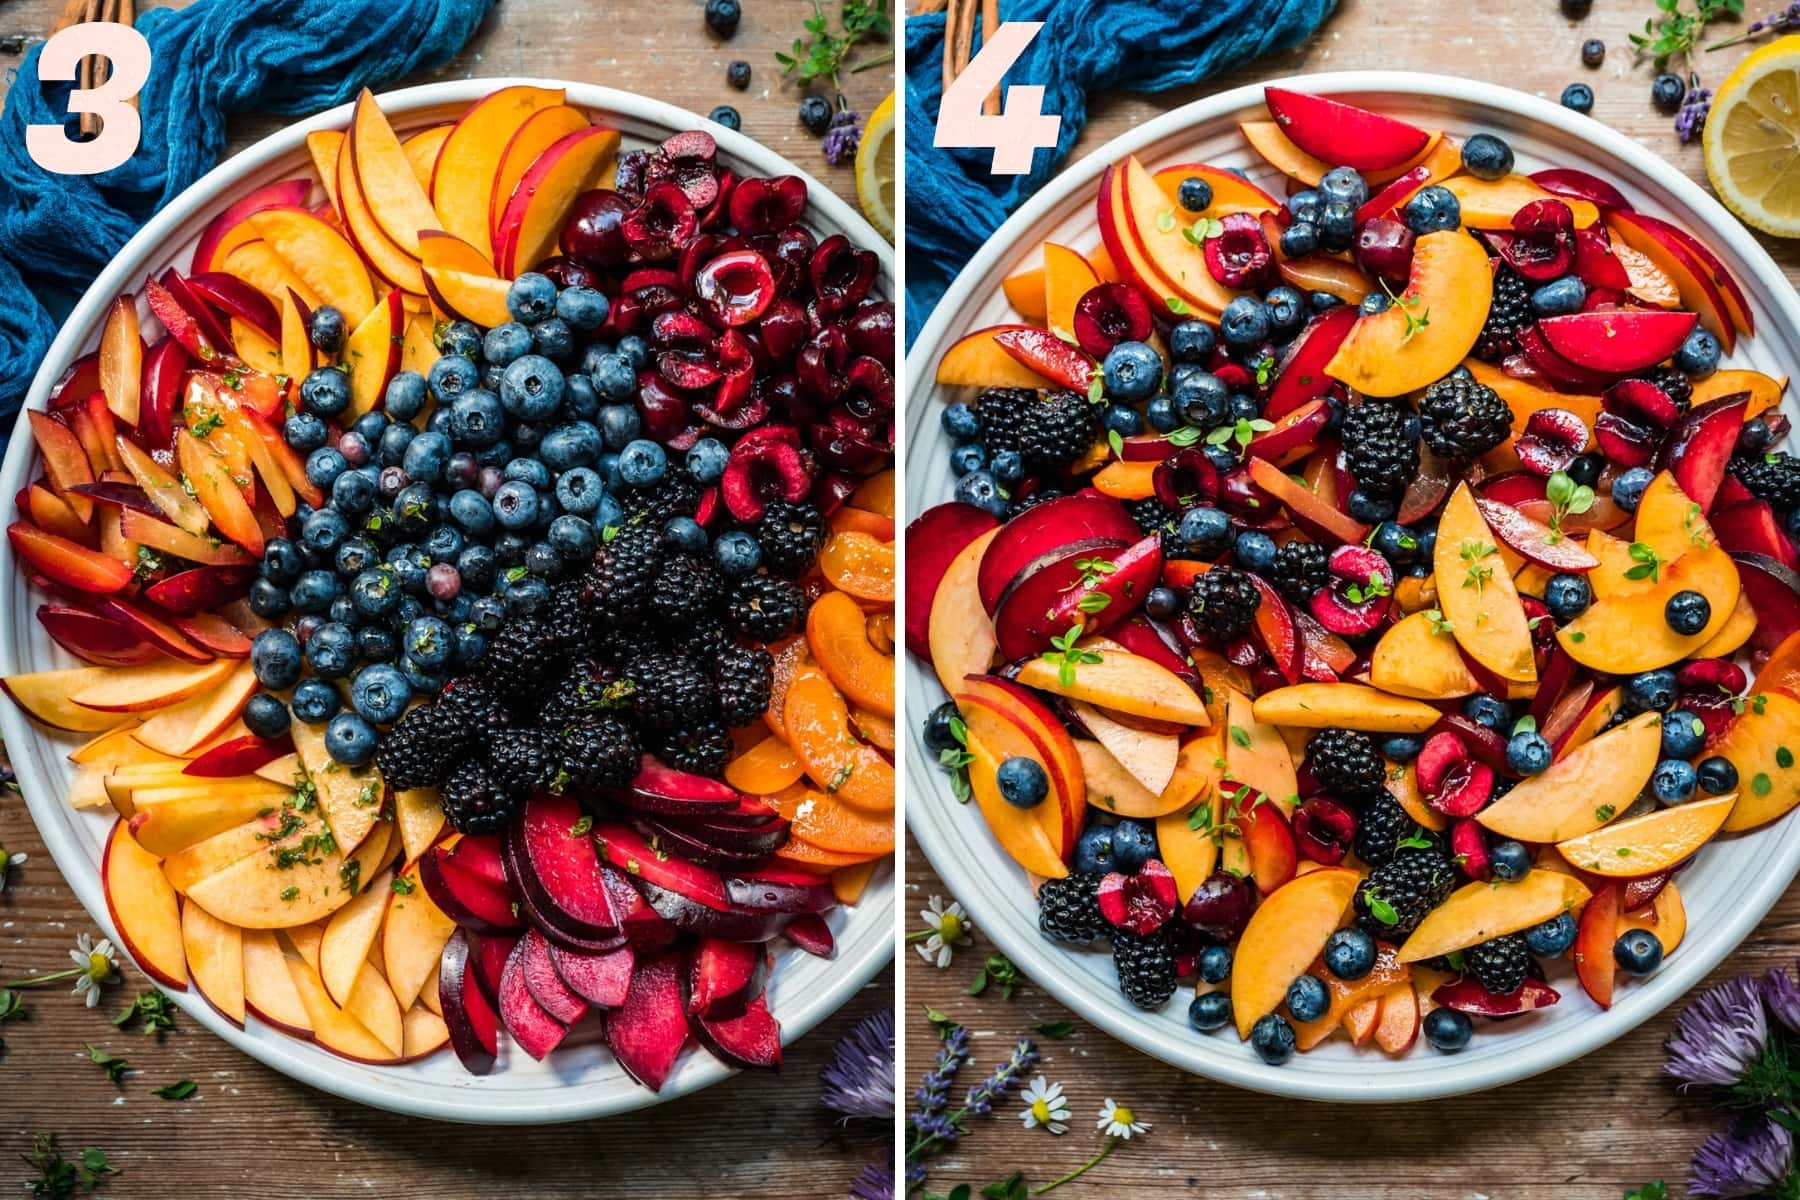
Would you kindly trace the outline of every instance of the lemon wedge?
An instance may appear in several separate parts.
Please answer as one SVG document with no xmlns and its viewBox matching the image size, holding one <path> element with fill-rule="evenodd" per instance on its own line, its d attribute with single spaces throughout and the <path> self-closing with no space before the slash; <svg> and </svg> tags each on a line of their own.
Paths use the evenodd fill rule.
<svg viewBox="0 0 1800 1200">
<path fill-rule="evenodd" d="M 1703 133 L 1706 169 L 1713 187 L 1728 207 L 1747 224 L 1778 237 L 1800 237 L 1800 35 L 1790 35 L 1766 45 L 1742 61 L 1716 92 Z"/>
<path fill-rule="evenodd" d="M 895 96 L 891 91 L 869 117 L 861 138 L 855 160 L 855 173 L 858 201 L 865 216 L 888 240 L 893 241 L 896 234 L 894 212 L 896 181 L 894 139 Z"/>
</svg>

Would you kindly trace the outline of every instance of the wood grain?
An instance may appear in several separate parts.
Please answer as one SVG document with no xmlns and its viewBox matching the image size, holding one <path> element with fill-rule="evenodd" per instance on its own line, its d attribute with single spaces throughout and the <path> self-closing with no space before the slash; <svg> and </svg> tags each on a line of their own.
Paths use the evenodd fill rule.
<svg viewBox="0 0 1800 1200">
<path fill-rule="evenodd" d="M 567 1127 L 481 1129 L 408 1119 L 337 1100 L 270 1071 L 181 1017 L 175 1033 L 152 1037 L 114 1031 L 108 1019 L 147 983 L 135 973 L 91 1012 L 60 988 L 28 997 L 31 1020 L 4 1026 L 7 1117 L 0 1127 L 1 1188 L 16 1187 L 32 1131 L 58 1132 L 65 1154 L 97 1145 L 124 1171 L 101 1195 L 311 1200 L 360 1194 L 480 1200 L 506 1194 L 547 1198 L 635 1197 L 644 1200 L 690 1200 L 702 1196 L 790 1200 L 804 1195 L 841 1196 L 863 1164 L 883 1159 L 888 1131 L 844 1131 L 817 1106 L 818 1076 L 835 1040 L 865 1014 L 891 1005 L 895 974 L 888 968 L 839 1013 L 789 1050 L 783 1073 L 737 1077 L 699 1094 L 634 1115 Z M 854 203 L 853 173 L 827 165 L 795 116 L 801 93 L 782 81 L 773 53 L 787 48 L 812 10 L 811 0 L 761 0 L 747 5 L 736 37 L 722 42 L 705 29 L 698 0 L 587 6 L 548 0 L 505 0 L 453 62 L 388 86 L 481 76 L 519 75 L 584 80 L 648 94 L 703 114 L 723 103 L 739 108 L 745 133 L 786 155 Z M 92 926 L 44 851 L 19 797 L 0 795 L 0 843 L 32 857 L 0 904 L 0 972 L 5 977 L 66 966 L 68 946 Z M 0 6 L 0 36 L 47 33 L 63 0 L 13 0 Z M 850 103 L 865 114 L 894 86 L 889 69 L 843 76 Z M 117 1089 L 85 1058 L 88 1041 L 125 1058 L 142 1072 Z M 251 115 L 231 119 L 229 149 L 235 152 L 292 119 Z M 155 1099 L 151 1090 L 184 1077 L 199 1083 L 198 1094 L 182 1104 Z M 740 57 L 753 65 L 752 86 L 742 93 L 725 86 L 725 66 Z M 0 54 L 0 95 L 17 60 Z"/>
<path fill-rule="evenodd" d="M 1093 1117 L 1108 1094 L 1156 1125 L 1146 1142 L 1123 1147 L 1078 1183 L 1054 1193 L 1070 1198 L 1184 1195 L 1262 1200 L 1356 1197 L 1360 1200 L 1617 1200 L 1626 1189 L 1660 1177 L 1680 1196 L 1691 1150 L 1721 1123 L 1702 1101 L 1682 1099 L 1661 1079 L 1662 1045 L 1677 1012 L 1672 1008 L 1612 1045 L 1558 1071 L 1484 1094 L 1420 1105 L 1342 1106 L 1273 1099 L 1192 1077 L 1131 1051 L 1083 1023 L 1068 1041 L 1043 1040 L 1046 1076 L 1063 1084 L 1073 1103 L 1073 1130 L 1060 1139 L 1021 1130 L 1011 1103 L 935 1163 L 930 1189 L 943 1194 L 958 1182 L 981 1186 L 1021 1168 L 1039 1184 L 1077 1166 L 1097 1149 Z M 1074 154 L 1079 156 L 1166 109 L 1227 87 L 1301 72 L 1392 66 L 1484 79 L 1556 99 L 1569 81 L 1587 81 L 1597 92 L 1596 118 L 1629 134 L 1704 185 L 1699 145 L 1683 146 L 1648 100 L 1650 66 L 1633 66 L 1627 35 L 1653 11 L 1650 2 L 1597 4 L 1590 19 L 1575 25 L 1560 16 L 1555 0 L 1503 0 L 1478 6 L 1412 5 L 1346 0 L 1326 28 L 1304 46 L 1202 86 L 1153 96 L 1110 94 L 1096 97 Z M 935 1034 L 918 1015 L 929 1004 L 982 1033 L 975 1067 L 990 1068 L 1010 1039 L 1071 1015 L 1035 987 L 1024 987 L 1010 1003 L 991 993 L 973 1000 L 964 991 L 991 945 L 981 939 L 941 973 L 909 954 L 905 967 L 908 1085 L 934 1053 Z M 1730 974 L 1793 966 L 1800 937 L 1800 895 L 1791 893 L 1709 983 Z M 947 891 L 909 840 L 907 907 L 910 927 L 928 896 Z M 1792 281 L 1800 284 L 1800 243 L 1762 239 Z M 1705 82 L 1716 87 L 1745 48 L 1704 57 Z M 1603 37 L 1609 50 L 1602 67 L 1589 71 L 1578 60 L 1581 41 Z M 931 803 L 934 786 L 913 786 L 908 802 Z"/>
</svg>

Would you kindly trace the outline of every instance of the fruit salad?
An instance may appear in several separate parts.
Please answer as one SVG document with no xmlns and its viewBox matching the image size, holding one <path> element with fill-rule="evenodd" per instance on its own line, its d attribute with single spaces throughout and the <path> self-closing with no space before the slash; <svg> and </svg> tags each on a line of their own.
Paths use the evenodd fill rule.
<svg viewBox="0 0 1800 1200">
<path fill-rule="evenodd" d="M 822 957 L 893 843 L 893 308 L 876 295 L 877 255 L 807 229 L 803 179 L 738 177 L 697 130 L 633 151 L 555 88 L 506 87 L 449 122 L 401 136 L 366 91 L 346 128 L 306 139 L 315 172 L 246 192 L 204 229 L 187 270 L 169 269 L 110 305 L 99 343 L 28 417 L 43 462 L 7 533 L 37 592 L 43 632 L 86 665 L 4 679 L 5 693 L 43 727 L 89 739 L 72 748 L 74 806 L 116 812 L 101 867 L 111 919 L 135 960 L 166 989 L 195 989 L 232 1023 L 258 1021 L 363 1063 L 405 1063 L 449 1046 L 470 1072 L 494 1071 L 510 1043 L 534 1059 L 600 1035 L 629 1076 L 657 1090 L 693 1041 L 731 1066 L 777 1067 L 782 1039 L 765 987 L 777 937 Z"/>
<path fill-rule="evenodd" d="M 1518 173 L 1510 145 L 1491 132 L 1430 130 L 1335 100 L 1269 87 L 1266 119 L 1240 125 L 1273 193 L 1239 171 L 1201 163 L 1112 163 L 1094 194 L 1097 245 L 1046 244 L 1003 286 L 1018 319 L 956 340 L 935 364 L 956 492 L 911 523 L 907 648 L 932 666 L 948 698 L 926 716 L 922 740 L 1036 890 L 1041 935 L 1066 946 L 1110 951 L 1125 1000 L 1153 1012 L 1181 999 L 1199 1034 L 1230 1028 L 1270 1065 L 1338 1037 L 1391 1054 L 1464 1048 L 1482 1022 L 1557 1005 L 1573 990 L 1601 1008 L 1680 949 L 1686 925 L 1680 874 L 1712 840 L 1764 827 L 1800 802 L 1799 464 L 1784 451 L 1783 381 L 1725 363 L 1755 316 L 1703 235 L 1642 212 L 1610 181 L 1573 169 Z"/>
</svg>

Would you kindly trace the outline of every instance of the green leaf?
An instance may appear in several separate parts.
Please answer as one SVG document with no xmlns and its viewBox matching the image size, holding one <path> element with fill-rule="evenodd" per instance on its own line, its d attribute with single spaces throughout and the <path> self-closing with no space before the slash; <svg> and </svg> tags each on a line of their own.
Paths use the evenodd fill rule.
<svg viewBox="0 0 1800 1200">
<path fill-rule="evenodd" d="M 1104 382 L 1102 374 L 1096 373 L 1091 380 L 1087 392 L 1087 397 L 1090 402 L 1098 403 L 1104 400 Z"/>
<path fill-rule="evenodd" d="M 1074 1021 L 1065 1020 L 1053 1022 L 1044 1022 L 1034 1026 L 1034 1031 L 1044 1037 L 1059 1040 L 1066 1038 L 1072 1034 L 1077 1027 Z"/>
<path fill-rule="evenodd" d="M 1399 924 L 1399 917 L 1393 906 L 1372 889 L 1366 893 L 1365 898 L 1371 915 L 1384 925 L 1393 926 Z"/>
<path fill-rule="evenodd" d="M 1248 748 L 1251 744 L 1251 737 L 1248 731 L 1242 727 L 1234 725 L 1229 728 L 1230 739 L 1241 748 Z"/>
<path fill-rule="evenodd" d="M 1576 485 L 1571 477 L 1562 471 L 1557 471 L 1551 475 L 1546 484 L 1546 496 L 1553 504 L 1562 505 L 1567 504 L 1573 497 Z"/>
<path fill-rule="evenodd" d="M 1523 733 L 1537 732 L 1538 726 L 1535 717 L 1527 714 L 1518 719 L 1513 725 L 1512 732 L 1514 736 Z"/>
<path fill-rule="evenodd" d="M 1189 310 L 1188 304 L 1183 300 L 1177 297 L 1165 297 L 1164 302 L 1169 311 L 1177 315 L 1186 314 Z"/>
<path fill-rule="evenodd" d="M 1115 457 L 1123 458 L 1123 437 L 1117 429 L 1108 430 L 1107 437 L 1108 444 Z"/>
<path fill-rule="evenodd" d="M 193 1095 L 197 1090 L 197 1084 L 191 1080 L 184 1079 L 153 1091 L 153 1095 L 166 1100 L 177 1101 L 184 1100 Z"/>
<path fill-rule="evenodd" d="M 1167 440 L 1170 444 L 1179 448 L 1185 448 L 1196 444 L 1202 436 L 1202 431 L 1195 427 L 1185 425 L 1167 435 Z"/>
</svg>

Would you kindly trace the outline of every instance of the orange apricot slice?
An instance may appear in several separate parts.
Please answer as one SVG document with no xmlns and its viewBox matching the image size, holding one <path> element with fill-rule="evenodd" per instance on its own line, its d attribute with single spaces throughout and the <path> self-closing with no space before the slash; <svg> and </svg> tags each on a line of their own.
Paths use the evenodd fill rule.
<svg viewBox="0 0 1800 1200">
<path fill-rule="evenodd" d="M 783 708 L 783 721 L 790 742 L 809 777 L 830 797 L 862 813 L 883 817 L 891 815 L 895 804 L 895 781 L 893 767 L 877 750 L 860 742 L 850 730 L 848 709 L 842 696 L 823 672 L 814 667 L 797 671 L 787 690 Z"/>
<path fill-rule="evenodd" d="M 895 515 L 896 472 L 890 469 L 869 477 L 852 494 L 849 501 L 851 505 L 874 512 L 892 519 Z"/>
<path fill-rule="evenodd" d="M 765 722 L 773 733 L 784 741 L 788 740 L 783 721 L 785 698 L 789 684 L 797 670 L 812 663 L 807 638 L 803 635 L 795 635 L 767 646 L 773 660 L 771 701 L 764 714 Z"/>
<path fill-rule="evenodd" d="M 852 708 L 850 720 L 857 733 L 867 742 L 890 755 L 894 753 L 897 743 L 896 732 L 893 718 L 877 714 L 861 708 Z"/>
<path fill-rule="evenodd" d="M 724 774 L 726 782 L 740 791 L 756 795 L 772 795 L 796 783 L 805 774 L 799 761 L 787 744 L 777 737 L 769 736 L 727 763 Z"/>
<path fill-rule="evenodd" d="M 813 604 L 807 618 L 807 641 L 814 659 L 829 679 L 855 705 L 887 718 L 896 713 L 895 690 L 895 663 L 891 652 L 885 654 L 871 642 L 868 629 L 869 619 L 854 599 L 842 592 L 828 592 Z"/>
<path fill-rule="evenodd" d="M 894 519 L 868 510 L 845 504 L 831 514 L 827 521 L 827 528 L 834 534 L 845 532 L 864 532 L 882 543 L 894 540 L 896 527 Z"/>
<path fill-rule="evenodd" d="M 819 566 L 826 579 L 835 587 L 861 599 L 892 603 L 895 595 L 894 545 L 879 541 L 868 533 L 853 530 L 834 534 L 826 543 L 819 557 Z"/>
<path fill-rule="evenodd" d="M 791 823 L 790 836 L 826 852 L 867 858 L 891 852 L 894 846 L 894 833 L 891 823 L 874 820 L 841 803 L 833 796 L 801 784 L 766 799 Z"/>
</svg>

